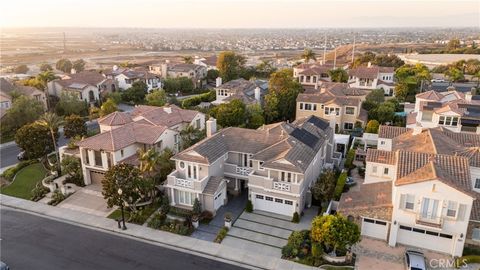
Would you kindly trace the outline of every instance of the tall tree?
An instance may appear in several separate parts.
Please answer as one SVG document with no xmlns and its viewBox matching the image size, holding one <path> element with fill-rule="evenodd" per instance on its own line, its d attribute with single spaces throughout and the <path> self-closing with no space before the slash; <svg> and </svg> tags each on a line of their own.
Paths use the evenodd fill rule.
<svg viewBox="0 0 480 270">
<path fill-rule="evenodd" d="M 192 56 L 183 56 L 182 58 L 184 62 L 184 63 L 189 64 L 193 64 L 193 60 L 194 60 Z"/>
<path fill-rule="evenodd" d="M 460 40 L 457 38 L 453 38 L 455 39 L 451 39 L 447 44 L 447 49 L 450 50 L 455 50 L 459 48 L 460 48 Z"/>
<path fill-rule="evenodd" d="M 321 243 L 333 248 L 335 253 L 337 249 L 344 250 L 360 241 L 360 230 L 357 224 L 348 220 L 344 217 L 340 215 L 328 215 L 324 216 L 318 216 L 314 218 L 312 222 L 311 233 L 311 238 L 313 241 Z"/>
<path fill-rule="evenodd" d="M 338 68 L 330 70 L 329 69 L 328 73 L 330 77 L 333 82 L 339 82 L 346 83 L 348 80 L 348 73 L 342 68 Z"/>
<path fill-rule="evenodd" d="M 316 61 L 316 56 L 315 52 L 312 49 L 306 48 L 305 47 L 304 51 L 301 56 L 302 58 L 303 60 L 304 58 L 305 63 L 307 63 L 311 60 L 312 60 Z"/>
<path fill-rule="evenodd" d="M 256 66 L 256 74 L 254 74 L 258 77 L 264 78 L 268 78 L 272 73 L 276 71 L 276 69 L 273 65 L 271 61 L 267 60 L 264 60 Z"/>
<path fill-rule="evenodd" d="M 51 71 L 45 71 L 37 75 L 37 80 L 41 82 L 42 82 L 42 90 L 44 91 L 46 98 L 47 102 L 47 106 L 50 110 L 51 108 L 51 106 L 49 101 L 48 84 L 50 82 L 56 79 L 56 78 L 55 74 Z"/>
<path fill-rule="evenodd" d="M 76 72 L 80 72 L 85 70 L 85 68 L 86 62 L 82 59 L 77 59 L 79 60 L 75 60 L 72 64 L 72 68 L 75 69 Z"/>
<path fill-rule="evenodd" d="M 157 89 L 150 92 L 150 93 L 146 95 L 145 99 L 147 104 L 151 106 L 164 106 L 166 102 L 167 97 L 165 91 L 161 89 Z"/>
<path fill-rule="evenodd" d="M 57 61 L 55 67 L 56 65 L 56 69 L 65 73 L 70 73 L 73 66 L 72 62 L 68 59 L 66 59 L 65 58 Z"/>
<path fill-rule="evenodd" d="M 113 99 L 108 98 L 107 101 L 102 104 L 100 109 L 99 116 L 102 117 L 103 117 L 118 110 L 117 105 L 113 100 Z"/>
<path fill-rule="evenodd" d="M 56 155 L 57 159 L 56 166 L 57 164 L 57 171 L 59 177 L 61 174 L 60 158 L 57 146 L 57 141 L 55 135 L 58 131 L 59 126 L 63 123 L 62 119 L 55 114 L 53 113 L 48 112 L 43 115 L 40 118 L 36 123 L 37 123 L 41 126 L 45 127 L 49 130 Z"/>
<path fill-rule="evenodd" d="M 39 68 L 41 72 L 50 71 L 54 70 L 53 69 L 51 65 L 47 63 L 43 63 L 41 64 L 40 64 Z"/>
<path fill-rule="evenodd" d="M 186 149 L 196 143 L 202 139 L 206 136 L 205 131 L 198 129 L 191 125 L 188 125 L 187 127 L 180 131 L 180 139 L 181 137 L 180 149 L 182 150 Z"/>
<path fill-rule="evenodd" d="M 460 81 L 465 79 L 463 72 L 459 69 L 455 67 L 451 67 L 445 72 L 445 76 L 449 78 L 451 81 L 455 82 Z"/>
<path fill-rule="evenodd" d="M 42 126 L 35 122 L 35 123 L 26 124 L 16 131 L 15 137 L 15 141 L 18 146 L 25 151 L 25 155 L 30 159 L 41 158 L 52 152 L 54 150 L 54 146 L 51 138 L 49 128 Z M 58 134 L 56 134 L 55 138 L 58 138 Z"/>
<path fill-rule="evenodd" d="M 378 121 L 376 120 L 369 120 L 366 126 L 365 132 L 368 133 L 378 133 L 379 125 L 380 125 Z"/>
<path fill-rule="evenodd" d="M 152 176 L 152 173 L 156 170 L 160 160 L 160 156 L 159 152 L 157 152 L 155 148 L 151 148 L 147 150 L 141 149 L 138 151 L 138 155 L 140 163 L 139 167 L 140 171 L 145 175 L 143 176 Z"/>
<path fill-rule="evenodd" d="M 11 131 L 15 131 L 19 128 L 26 124 L 33 122 L 38 119 L 40 115 L 44 112 L 44 108 L 42 103 L 27 96 L 22 95 L 14 99 L 12 106 L 7 110 L 1 124 L 3 130 Z"/>
<path fill-rule="evenodd" d="M 211 115 L 216 118 L 219 125 L 223 127 L 229 127 L 233 126 L 236 127 L 245 125 L 246 108 L 245 104 L 239 99 L 235 99 L 227 103 L 221 104 L 215 107 L 211 111 Z"/>
<path fill-rule="evenodd" d="M 269 82 L 269 92 L 266 96 L 265 101 L 265 110 L 267 121 L 268 123 L 276 121 L 294 120 L 295 116 L 296 103 L 296 99 L 299 93 L 303 91 L 301 84 L 293 78 L 293 71 L 290 69 L 283 69 L 271 74 Z"/>
<path fill-rule="evenodd" d="M 244 67 L 246 61 L 245 57 L 236 53 L 232 51 L 225 51 L 220 53 L 217 59 L 217 66 L 219 73 L 222 78 L 224 82 L 239 78 L 241 74 Z"/>
<path fill-rule="evenodd" d="M 79 115 L 86 115 L 88 111 L 88 104 L 84 101 L 79 99 L 77 95 L 75 93 L 69 92 L 63 92 L 60 97 L 55 107 L 55 112 L 59 115 L 66 115 L 66 116 L 74 114 Z"/>
<path fill-rule="evenodd" d="M 313 197 L 317 200 L 321 201 L 323 203 L 329 202 L 333 197 L 337 180 L 335 171 L 330 169 L 327 169 L 322 172 L 318 178 L 314 185 L 311 189 Z"/>
<path fill-rule="evenodd" d="M 67 138 L 72 138 L 78 136 L 82 137 L 83 136 L 87 135 L 87 127 L 85 122 L 83 118 L 78 115 L 73 114 L 65 117 L 64 132 L 64 136 Z"/>
<path fill-rule="evenodd" d="M 265 123 L 264 114 L 264 112 L 260 104 L 251 104 L 246 107 L 246 124 L 247 128 L 256 129 L 261 126 Z"/>
<path fill-rule="evenodd" d="M 148 90 L 148 87 L 145 82 L 141 81 L 135 81 L 130 88 L 129 88 L 122 93 L 122 99 L 128 102 L 132 102 L 136 104 L 142 103 L 143 102 Z"/>
</svg>

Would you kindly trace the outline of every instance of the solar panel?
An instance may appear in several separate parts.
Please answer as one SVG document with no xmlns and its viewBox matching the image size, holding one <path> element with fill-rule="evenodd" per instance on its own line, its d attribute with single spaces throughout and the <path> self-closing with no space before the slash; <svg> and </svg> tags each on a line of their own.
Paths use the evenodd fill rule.
<svg viewBox="0 0 480 270">
<path fill-rule="evenodd" d="M 317 137 L 310 133 L 305 130 L 296 128 L 290 135 L 303 143 L 313 149 L 317 143 L 319 139 Z"/>
</svg>

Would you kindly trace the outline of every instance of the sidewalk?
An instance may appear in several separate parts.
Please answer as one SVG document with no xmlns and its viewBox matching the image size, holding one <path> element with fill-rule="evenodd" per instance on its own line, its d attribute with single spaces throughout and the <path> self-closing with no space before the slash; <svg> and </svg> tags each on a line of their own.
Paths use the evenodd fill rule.
<svg viewBox="0 0 480 270">
<path fill-rule="evenodd" d="M 251 252 L 223 245 L 196 239 L 192 237 L 182 236 L 133 224 L 127 224 L 128 229 L 125 231 L 118 229 L 116 223 L 110 219 L 91 215 L 73 210 L 69 209 L 65 209 L 3 195 L 0 195 L 0 204 L 3 206 L 34 213 L 74 224 L 81 225 L 95 229 L 110 232 L 127 237 L 133 237 L 142 240 L 164 245 L 186 251 L 195 255 L 229 261 L 249 267 L 264 269 L 313 269 L 315 268 L 274 257 L 264 256 Z"/>
</svg>

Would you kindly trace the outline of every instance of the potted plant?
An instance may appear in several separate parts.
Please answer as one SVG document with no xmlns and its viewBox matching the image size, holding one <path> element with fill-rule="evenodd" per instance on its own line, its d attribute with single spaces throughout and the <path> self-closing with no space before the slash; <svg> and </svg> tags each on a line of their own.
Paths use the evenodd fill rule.
<svg viewBox="0 0 480 270">
<path fill-rule="evenodd" d="M 231 228 L 232 222 L 232 214 L 228 212 L 225 215 L 224 219 L 225 223 L 225 228 L 226 226 L 229 230 Z"/>
</svg>

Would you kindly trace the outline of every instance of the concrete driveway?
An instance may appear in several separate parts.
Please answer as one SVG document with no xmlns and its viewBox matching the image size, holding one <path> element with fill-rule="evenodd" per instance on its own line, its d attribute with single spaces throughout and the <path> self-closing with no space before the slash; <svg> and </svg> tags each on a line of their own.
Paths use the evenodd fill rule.
<svg viewBox="0 0 480 270">
<path fill-rule="evenodd" d="M 101 188 L 97 185 L 90 185 L 80 189 L 56 206 L 58 207 L 65 208 L 90 214 L 104 217 L 108 216 L 114 209 L 108 207 L 104 198 L 101 192 Z"/>
</svg>

